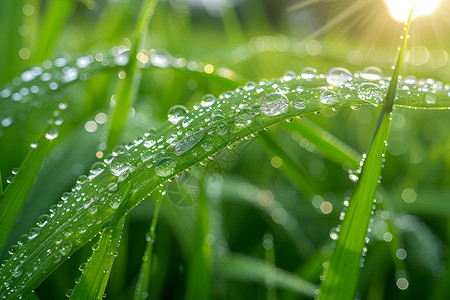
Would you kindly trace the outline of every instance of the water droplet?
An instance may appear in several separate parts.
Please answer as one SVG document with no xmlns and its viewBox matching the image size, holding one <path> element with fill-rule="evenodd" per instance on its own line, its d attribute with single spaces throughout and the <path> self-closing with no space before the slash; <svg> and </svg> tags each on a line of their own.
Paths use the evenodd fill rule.
<svg viewBox="0 0 450 300">
<path fill-rule="evenodd" d="M 195 132 L 194 132 L 186 136 L 175 144 L 175 149 L 174 153 L 177 155 L 180 155 L 186 152 L 191 149 L 200 142 L 204 135 L 204 131 L 200 130 Z"/>
<path fill-rule="evenodd" d="M 181 120 L 187 116 L 185 115 L 189 112 L 188 109 L 184 106 L 180 105 L 176 105 L 172 107 L 171 107 L 168 112 L 168 121 L 175 125 L 176 124 Z"/>
<path fill-rule="evenodd" d="M 266 95 L 261 101 L 260 105 L 260 109 L 262 113 L 268 116 L 273 116 L 282 114 L 286 112 L 288 108 L 289 105 L 289 101 L 285 95 L 280 93 L 273 93 Z"/>
<path fill-rule="evenodd" d="M 68 241 L 67 241 L 63 243 L 62 243 L 60 247 L 59 251 L 62 256 L 66 256 L 69 255 L 72 248 L 72 243 Z"/>
<path fill-rule="evenodd" d="M 45 214 L 41 215 L 38 219 L 38 223 L 36 224 L 40 227 L 42 227 L 46 225 L 48 221 L 49 217 L 47 214 Z"/>
<path fill-rule="evenodd" d="M 13 245 L 8 249 L 8 253 L 12 255 L 17 252 L 17 251 L 19 248 L 19 246 L 17 245 Z"/>
<path fill-rule="evenodd" d="M 38 142 L 36 141 L 34 141 L 30 143 L 30 147 L 33 149 L 37 148 L 38 144 Z"/>
<path fill-rule="evenodd" d="M 326 79 L 328 83 L 334 86 L 340 86 L 352 80 L 352 73 L 348 70 L 344 68 L 338 67 L 329 70 Z"/>
<path fill-rule="evenodd" d="M 349 174 L 349 179 L 354 182 L 356 182 L 360 179 L 359 178 L 357 175 L 353 174 Z"/>
<path fill-rule="evenodd" d="M 252 109 L 247 107 L 238 112 L 234 120 L 235 125 L 239 127 L 244 127 L 252 123 L 253 120 L 255 115 Z"/>
<path fill-rule="evenodd" d="M 11 269 L 11 274 L 13 277 L 18 278 L 23 272 L 20 268 L 20 266 L 15 267 L 12 271 Z"/>
<path fill-rule="evenodd" d="M 4 118 L 1 122 L 1 125 L 6 128 L 7 127 L 9 127 L 14 121 L 15 120 L 11 117 L 6 117 L 8 118 Z"/>
<path fill-rule="evenodd" d="M 339 99 L 339 97 L 337 93 L 332 91 L 327 90 L 327 91 L 322 92 L 320 96 L 320 102 L 321 102 L 326 105 L 333 105 L 337 103 Z"/>
<path fill-rule="evenodd" d="M 101 162 L 97 162 L 93 164 L 90 170 L 90 172 L 91 174 L 96 176 L 102 172 L 105 168 L 105 163 Z"/>
<path fill-rule="evenodd" d="M 202 107 L 208 107 L 212 106 L 215 102 L 216 99 L 215 99 L 214 95 L 210 94 L 206 94 L 202 99 L 201 104 Z"/>
<path fill-rule="evenodd" d="M 381 103 L 383 100 L 384 95 L 383 91 L 378 85 L 371 83 L 363 83 L 358 87 L 357 92 L 359 98 L 370 103 L 375 104 Z"/>
<path fill-rule="evenodd" d="M 79 269 L 81 272 L 85 270 L 84 269 L 86 268 L 86 263 L 81 263 L 79 267 Z"/>
<path fill-rule="evenodd" d="M 115 156 L 117 156 L 124 153 L 125 151 L 125 147 L 123 145 L 119 145 L 117 146 L 113 149 L 112 154 Z"/>
<path fill-rule="evenodd" d="M 377 81 L 381 80 L 383 76 L 382 71 L 381 69 L 375 66 L 368 66 L 362 71 L 361 76 L 363 78 L 369 81 Z"/>
<path fill-rule="evenodd" d="M 22 234 L 18 239 L 17 244 L 21 246 L 21 245 L 25 244 L 28 240 L 28 236 L 26 234 Z"/>
<path fill-rule="evenodd" d="M 57 129 L 53 127 L 49 129 L 45 134 L 46 139 L 49 140 L 53 140 L 58 137 L 59 133 Z"/>
<path fill-rule="evenodd" d="M 80 185 L 82 185 L 86 183 L 89 179 L 86 175 L 80 175 L 77 179 L 76 183 Z"/>
<path fill-rule="evenodd" d="M 159 176 L 161 177 L 165 177 L 169 176 L 174 173 L 176 165 L 176 162 L 170 157 L 166 157 L 161 159 L 156 163 L 155 169 L 155 173 Z"/>
<path fill-rule="evenodd" d="M 298 101 L 294 102 L 294 108 L 300 110 L 301 110 L 305 109 L 306 105 L 305 106 L 305 102 L 301 101 Z"/>
<path fill-rule="evenodd" d="M 215 122 L 221 120 L 222 120 L 226 117 L 224 117 L 222 111 L 218 109 L 217 109 L 215 110 L 211 113 L 211 115 L 212 121 Z"/>
<path fill-rule="evenodd" d="M 36 227 L 31 228 L 28 232 L 27 235 L 29 239 L 32 239 L 38 236 L 39 234 L 39 229 Z"/>
<path fill-rule="evenodd" d="M 246 91 L 250 91 L 255 89 L 256 85 L 254 82 L 247 82 L 244 86 L 244 90 Z"/>
<path fill-rule="evenodd" d="M 301 77 L 304 79 L 310 80 L 317 77 L 317 70 L 315 68 L 309 67 L 304 67 L 302 71 Z"/>
<path fill-rule="evenodd" d="M 128 154 L 124 154 L 119 156 L 115 157 L 111 164 L 111 173 L 116 176 L 120 176 L 123 173 L 130 170 L 133 166 L 133 161 L 134 161 L 132 156 Z"/>
<path fill-rule="evenodd" d="M 146 150 L 148 151 L 145 151 L 140 154 L 141 158 L 142 161 L 145 162 L 152 158 L 153 154 L 154 153 L 150 150 Z"/>
<path fill-rule="evenodd" d="M 429 92 L 425 94 L 425 99 L 426 103 L 431 104 L 435 104 L 436 102 L 436 94 Z"/>
<path fill-rule="evenodd" d="M 283 77 L 284 82 L 285 81 L 289 81 L 295 79 L 296 79 L 297 75 L 292 71 L 286 71 Z"/>
<path fill-rule="evenodd" d="M 67 192 L 66 192 L 61 196 L 61 200 L 63 200 L 64 202 L 68 202 L 67 201 L 71 195 L 71 193 Z"/>
<path fill-rule="evenodd" d="M 73 289 L 68 289 L 65 294 L 66 297 L 70 297 L 72 295 Z"/>
</svg>

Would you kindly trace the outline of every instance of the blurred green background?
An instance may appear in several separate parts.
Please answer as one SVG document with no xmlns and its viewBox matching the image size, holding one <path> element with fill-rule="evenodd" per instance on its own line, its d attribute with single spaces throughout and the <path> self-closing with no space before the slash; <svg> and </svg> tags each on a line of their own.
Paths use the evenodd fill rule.
<svg viewBox="0 0 450 300">
<path fill-rule="evenodd" d="M 283 151 L 275 154 L 257 139 L 247 142 L 232 150 L 224 150 L 205 166 L 198 166 L 169 185 L 158 226 L 150 294 L 150 299 L 183 299 L 191 283 L 187 278 L 195 258 L 196 245 L 195 230 L 199 197 L 207 196 L 209 204 L 210 241 L 216 258 L 228 251 L 266 260 L 313 283 L 319 283 L 323 260 L 330 255 L 332 242 L 330 234 L 338 224 L 344 201 L 354 187 L 346 168 L 326 159 L 315 146 L 286 123 L 271 129 L 266 133 Z M 341 66 L 355 72 L 371 65 L 381 68 L 386 77 L 390 75 L 403 26 L 392 18 L 384 1 L 342 0 L 319 1 L 205 0 L 160 0 L 150 26 L 147 48 L 219 68 L 224 67 L 234 72 L 231 78 L 241 83 L 279 77 L 289 70 L 299 74 L 304 67 L 313 67 L 325 75 L 331 67 Z M 362 299 L 449 299 L 450 291 L 447 269 L 450 238 L 450 121 L 448 111 L 414 110 L 397 108 L 394 113 L 379 199 L 385 204 L 375 212 L 365 265 L 362 270 L 358 296 Z M 63 112 L 64 124 L 59 128 L 60 136 L 54 143 L 10 237 L 9 245 L 36 222 L 37 217 L 58 201 L 60 195 L 70 189 L 78 176 L 87 173 L 96 156 L 111 96 L 118 79 L 117 69 L 92 75 L 89 80 L 44 96 L 39 107 L 24 113 L 12 125 L 0 127 L 0 166 L 4 185 L 12 169 L 18 167 L 28 151 L 30 142 L 37 139 L 60 99 L 67 99 L 70 108 Z M 17 0 L 0 2 L 0 86 L 6 85 L 22 72 L 49 59 L 79 56 L 108 50 L 117 45 L 130 46 L 141 2 L 136 0 L 122 1 Z M 206 93 L 218 95 L 228 88 L 218 77 L 166 68 L 150 67 L 144 71 L 141 85 L 121 141 L 126 144 L 149 128 L 159 126 L 166 118 L 168 109 L 177 103 L 190 107 Z M 450 82 L 449 1 L 442 1 L 435 13 L 413 20 L 403 74 L 446 82 Z M 129 214 L 119 252 L 106 293 L 107 299 L 130 299 L 133 293 L 154 205 L 152 199 L 144 201 Z M 380 108 L 364 106 L 357 110 L 346 108 L 306 117 L 361 153 L 367 151 Z M 210 278 L 210 299 L 300 299 L 299 295 L 283 289 L 274 289 L 269 280 L 250 282 L 222 270 L 219 264 L 212 264 Z M 77 267 L 89 257 L 91 245 L 87 245 L 67 261 L 36 290 L 41 299 L 61 299 L 80 274 Z M 317 186 L 315 198 L 299 189 L 289 167 L 304 169 Z M 387 231 L 386 216 L 390 217 L 407 257 L 401 261 L 383 234 Z M 403 262 L 406 266 L 410 286 L 403 291 L 396 284 L 396 271 Z M 196 203 L 192 206 L 178 205 L 180 200 Z M 95 121 L 95 130 L 89 129 L 88 122 Z M 288 169 L 284 157 L 291 157 Z"/>
</svg>

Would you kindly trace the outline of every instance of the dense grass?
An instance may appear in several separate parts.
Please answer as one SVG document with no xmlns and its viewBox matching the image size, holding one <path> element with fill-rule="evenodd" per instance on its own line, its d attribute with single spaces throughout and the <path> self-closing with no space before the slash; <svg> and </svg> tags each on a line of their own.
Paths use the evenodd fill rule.
<svg viewBox="0 0 450 300">
<path fill-rule="evenodd" d="M 249 1 L 213 12 L 182 2 L 135 1 L 115 2 L 27 1 L 16 4 L 1 3 L 2 22 L 11 24 L 1 37 L 9 41 L 1 56 L 0 140 L 2 192 L 0 200 L 0 243 L 3 247 L 0 274 L 0 296 L 7 298 L 49 298 L 98 299 L 104 295 L 111 299 L 175 298 L 196 299 L 286 299 L 311 298 L 321 290 L 321 299 L 341 298 L 340 291 L 365 299 L 445 299 L 450 292 L 446 285 L 447 271 L 449 158 L 448 110 L 450 102 L 446 61 L 441 58 L 446 49 L 445 42 L 419 39 L 429 28 L 419 19 L 412 23 L 410 44 L 399 85 L 389 78 L 402 26 L 392 23 L 381 4 L 336 6 L 346 17 L 337 25 L 333 6 L 284 7 L 280 4 Z M 297 12 L 318 24 L 290 32 L 280 15 L 295 24 Z M 366 41 L 371 24 L 379 24 L 381 17 L 390 29 L 379 28 L 377 40 Z M 348 30 L 350 16 L 367 15 L 367 25 Z M 427 62 L 418 64 L 419 47 L 429 47 Z M 369 205 L 358 213 L 358 197 L 370 204 L 375 193 L 376 208 Z M 338 257 L 345 257 L 353 266 L 351 275 Z M 346 67 L 354 72 L 347 77 L 346 69 L 326 74 L 332 67 Z M 371 143 L 370 149 L 360 174 L 360 158 Z M 380 112 L 383 120 L 372 142 L 370 138 L 377 127 L 376 120 Z M 386 149 L 379 189 L 380 156 Z M 365 246 L 354 238 L 363 239 L 370 223 Z M 368 65 L 380 66 L 384 74 L 374 67 L 358 72 Z M 404 76 L 411 72 L 418 78 L 435 78 L 419 80 Z M 338 41 L 349 34 L 353 37 L 344 43 Z M 371 17 L 374 10 L 381 16 Z"/>
</svg>

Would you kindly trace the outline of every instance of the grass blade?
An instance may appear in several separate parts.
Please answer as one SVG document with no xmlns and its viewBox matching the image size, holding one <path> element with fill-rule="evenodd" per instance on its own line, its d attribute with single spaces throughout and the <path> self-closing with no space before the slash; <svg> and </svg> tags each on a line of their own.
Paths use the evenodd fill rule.
<svg viewBox="0 0 450 300">
<path fill-rule="evenodd" d="M 33 142 L 31 147 L 26 157 L 20 167 L 17 173 L 13 178 L 11 182 L 0 196 L 0 250 L 4 247 L 10 232 L 34 183 L 36 177 L 49 148 L 52 139 L 48 139 L 46 135 L 51 126 L 47 126 L 37 142 Z"/>
<path fill-rule="evenodd" d="M 264 132 L 260 134 L 258 139 L 269 151 L 278 156 L 282 159 L 283 163 L 280 169 L 284 170 L 295 178 L 296 183 L 300 186 L 300 190 L 309 198 L 311 198 L 315 195 L 320 194 L 319 189 L 316 184 L 307 173 L 305 168 L 297 162 L 294 162 L 292 158 L 281 148 L 279 143 L 269 134 Z"/>
<path fill-rule="evenodd" d="M 136 37 L 129 55 L 131 60 L 125 68 L 126 76 L 123 80 L 119 82 L 116 105 L 112 106 L 111 119 L 106 133 L 108 150 L 111 150 L 113 146 L 117 143 L 120 134 L 126 122 L 128 116 L 128 112 L 136 96 L 137 91 L 141 81 L 141 70 L 139 67 L 139 60 L 134 58 L 136 58 L 141 48 L 145 46 L 145 42 L 146 36 L 151 19 L 158 3 L 158 0 L 143 0 L 141 11 L 142 13 L 136 25 Z"/>
<path fill-rule="evenodd" d="M 114 260 L 117 254 L 117 249 L 119 245 L 126 214 L 126 204 L 128 200 L 133 195 L 130 192 L 132 186 L 131 181 L 128 188 L 124 193 L 123 198 L 117 210 L 109 223 L 102 232 L 96 248 L 87 263 L 85 269 L 80 277 L 80 281 L 73 290 L 66 293 L 73 299 L 103 299 L 104 292 L 106 287 Z"/>
<path fill-rule="evenodd" d="M 320 153 L 330 160 L 339 165 L 346 166 L 347 168 L 356 169 L 359 167 L 359 155 L 355 150 L 333 135 L 310 120 L 305 118 L 300 122 L 296 122 L 285 127 L 291 131 L 297 131 L 304 138 L 315 145 Z"/>
<path fill-rule="evenodd" d="M 155 234 L 159 213 L 160 208 L 162 200 L 166 192 L 164 190 L 160 193 L 159 193 L 156 199 L 155 208 L 151 224 L 149 231 L 146 236 L 147 243 L 142 260 L 141 267 L 137 282 L 134 296 L 134 300 L 145 299 L 148 297 L 148 291 L 150 282 L 151 272 L 151 266 L 153 251 L 153 247 L 155 240 Z"/>
<path fill-rule="evenodd" d="M 215 266 L 220 273 L 222 275 L 232 280 L 237 280 L 247 282 L 252 282 L 259 283 L 263 285 L 269 280 L 270 280 L 274 288 L 287 290 L 309 296 L 313 296 L 316 289 L 315 285 L 304 280 L 299 277 L 281 269 L 263 260 L 254 258 L 239 254 L 232 254 L 227 258 L 216 261 Z"/>
<path fill-rule="evenodd" d="M 197 214 L 197 220 L 195 236 L 195 244 L 192 258 L 189 267 L 187 281 L 187 288 L 185 296 L 185 300 L 206 299 L 210 299 L 210 289 L 211 279 L 210 273 L 211 255 L 211 245 L 208 244 L 207 237 L 209 230 L 208 201 L 205 194 L 201 192 L 199 200 Z"/>
<path fill-rule="evenodd" d="M 57 39 L 65 23 L 69 17 L 75 6 L 77 2 L 70 0 L 52 0 L 47 3 L 47 8 L 44 15 L 43 19 L 44 21 L 41 28 L 40 32 L 39 41 L 32 57 L 34 62 L 41 62 L 44 60 L 49 58 L 52 50 Z"/>
<path fill-rule="evenodd" d="M 405 29 L 404 40 L 398 56 L 397 62 L 389 88 L 369 150 L 362 169 L 361 175 L 352 196 L 335 249 L 327 267 L 325 269 L 325 278 L 321 285 L 320 290 L 319 299 L 330 299 L 349 300 L 354 299 L 360 272 L 360 262 L 361 254 L 366 236 L 372 209 L 373 201 L 378 186 L 385 150 L 386 152 L 386 142 L 388 137 L 392 111 L 394 103 L 399 74 L 406 49 L 409 27 L 412 13 L 412 9 Z"/>
</svg>

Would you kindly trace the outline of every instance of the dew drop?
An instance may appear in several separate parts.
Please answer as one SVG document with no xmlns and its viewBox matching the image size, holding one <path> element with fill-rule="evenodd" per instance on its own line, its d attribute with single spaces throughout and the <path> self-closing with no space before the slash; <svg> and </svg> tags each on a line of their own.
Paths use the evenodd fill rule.
<svg viewBox="0 0 450 300">
<path fill-rule="evenodd" d="M 375 104 L 381 103 L 383 100 L 384 95 L 383 91 L 378 85 L 371 83 L 363 83 L 358 87 L 357 92 L 359 98 L 370 103 Z"/>
<path fill-rule="evenodd" d="M 285 95 L 280 93 L 273 93 L 266 95 L 261 101 L 260 105 L 260 109 L 262 113 L 268 116 L 273 116 L 282 114 L 286 112 L 288 108 L 289 105 L 289 101 Z"/>
<path fill-rule="evenodd" d="M 124 154 L 119 156 L 115 157 L 111 164 L 111 173 L 116 176 L 120 176 L 123 173 L 130 170 L 133 166 L 133 161 L 134 161 L 131 155 L 127 154 Z"/>
<path fill-rule="evenodd" d="M 369 81 L 378 81 L 382 79 L 383 74 L 381 69 L 375 66 L 368 66 L 362 71 L 361 76 L 363 78 Z"/>
<path fill-rule="evenodd" d="M 247 82 L 244 86 L 244 90 L 246 91 L 250 91 L 255 89 L 256 85 L 254 82 Z"/>
<path fill-rule="evenodd" d="M 433 93 L 429 92 L 425 94 L 425 99 L 426 103 L 431 104 L 435 104 L 436 102 L 436 95 Z"/>
<path fill-rule="evenodd" d="M 317 77 L 317 70 L 315 68 L 309 67 L 304 67 L 302 71 L 301 77 L 304 79 L 310 80 Z"/>
<path fill-rule="evenodd" d="M 251 108 L 246 107 L 239 112 L 238 112 L 234 120 L 234 124 L 239 127 L 245 127 L 252 123 L 255 114 L 254 113 Z"/>
<path fill-rule="evenodd" d="M 296 76 L 295 72 L 291 71 L 286 71 L 283 77 L 284 82 L 285 81 L 289 81 L 295 79 L 296 79 L 297 75 Z"/>
<path fill-rule="evenodd" d="M 46 225 L 48 221 L 49 217 L 47 214 L 45 214 L 41 215 L 38 219 L 38 223 L 36 224 L 40 227 L 42 227 Z"/>
<path fill-rule="evenodd" d="M 61 255 L 61 256 L 65 256 L 69 255 L 72 248 L 72 243 L 68 241 L 67 241 L 62 244 L 61 245 L 59 251 Z"/>
<path fill-rule="evenodd" d="M 27 234 L 28 238 L 29 239 L 33 239 L 39 235 L 39 229 L 36 227 L 34 227 L 30 229 Z"/>
<path fill-rule="evenodd" d="M 170 157 L 166 157 L 161 159 L 156 163 L 155 169 L 155 173 L 159 176 L 161 177 L 165 177 L 169 176 L 174 173 L 176 165 L 176 162 Z"/>
<path fill-rule="evenodd" d="M 105 168 L 105 163 L 101 162 L 97 162 L 93 164 L 90 170 L 90 172 L 91 174 L 96 176 L 102 172 Z"/>
<path fill-rule="evenodd" d="M 48 140 L 53 140 L 58 137 L 59 133 L 57 129 L 53 127 L 49 129 L 45 134 L 45 138 Z"/>
<path fill-rule="evenodd" d="M 305 109 L 306 105 L 305 102 L 301 101 L 297 101 L 295 102 L 294 103 L 294 108 L 300 110 L 301 110 Z"/>
<path fill-rule="evenodd" d="M 320 96 L 320 102 L 321 102 L 326 105 L 333 105 L 337 103 L 339 98 L 337 93 L 332 91 L 327 90 L 327 91 L 322 92 Z"/>
<path fill-rule="evenodd" d="M 72 295 L 73 289 L 69 289 L 65 292 L 65 296 L 67 297 L 70 297 Z"/>
<path fill-rule="evenodd" d="M 341 86 L 348 82 L 352 80 L 352 73 L 348 70 L 344 68 L 338 67 L 329 70 L 326 79 L 328 83 L 334 86 Z"/>
<path fill-rule="evenodd" d="M 211 94 L 207 94 L 202 98 L 201 105 L 203 107 L 208 107 L 212 106 L 215 102 L 216 98 Z"/>
<path fill-rule="evenodd" d="M 119 145 L 117 146 L 113 149 L 112 154 L 115 156 L 117 156 L 124 153 L 125 151 L 125 147 L 123 145 Z"/>
<path fill-rule="evenodd" d="M 180 155 L 188 151 L 198 144 L 203 137 L 204 136 L 204 132 L 203 130 L 199 130 L 186 136 L 175 144 L 175 149 L 174 153 L 177 155 Z"/>
<path fill-rule="evenodd" d="M 168 112 L 168 121 L 175 125 L 176 124 L 183 119 L 184 119 L 189 111 L 188 110 L 185 106 L 180 105 L 176 105 L 172 107 L 171 107 Z"/>
</svg>

